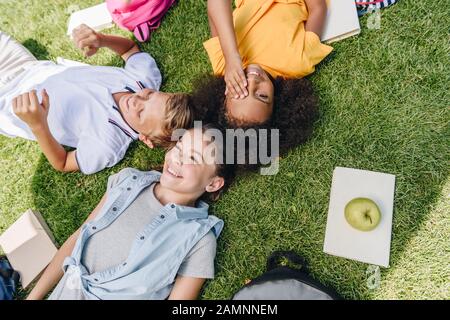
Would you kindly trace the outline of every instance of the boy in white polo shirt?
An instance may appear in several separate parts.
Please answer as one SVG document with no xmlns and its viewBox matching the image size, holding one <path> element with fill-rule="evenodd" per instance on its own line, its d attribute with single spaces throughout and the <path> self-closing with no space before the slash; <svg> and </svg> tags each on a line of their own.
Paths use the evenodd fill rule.
<svg viewBox="0 0 450 320">
<path fill-rule="evenodd" d="M 151 148 L 155 145 L 166 146 L 170 145 L 172 130 L 179 128 L 189 128 L 193 121 L 193 113 L 189 105 L 189 99 L 187 95 L 179 93 L 173 94 L 158 92 L 161 82 L 161 74 L 153 58 L 147 53 L 141 52 L 136 44 L 130 39 L 97 33 L 83 24 L 74 31 L 74 40 L 77 46 L 84 51 L 86 56 L 94 55 L 100 47 L 107 47 L 120 55 L 125 61 L 124 68 L 101 66 L 63 66 L 50 61 L 38 61 L 28 50 L 0 30 L 0 134 L 28 139 L 37 141 L 50 163 L 56 170 L 65 172 L 80 171 L 86 174 L 91 174 L 116 164 L 122 159 L 131 142 L 139 139 Z M 62 145 L 77 149 L 68 153 Z"/>
</svg>

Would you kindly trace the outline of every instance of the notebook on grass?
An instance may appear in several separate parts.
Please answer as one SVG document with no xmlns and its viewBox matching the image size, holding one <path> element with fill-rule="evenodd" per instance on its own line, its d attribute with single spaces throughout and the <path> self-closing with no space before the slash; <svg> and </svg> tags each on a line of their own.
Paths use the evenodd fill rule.
<svg viewBox="0 0 450 320">
<path fill-rule="evenodd" d="M 389 267 L 389 263 L 393 210 L 395 182 L 395 176 L 390 174 L 340 167 L 336 167 L 333 174 L 328 215 L 324 245 L 324 252 L 329 254 L 385 267 Z M 381 218 L 378 225 L 372 231 L 361 231 L 350 225 L 345 216 L 344 211 L 348 202 L 356 198 L 367 198 L 373 200 L 377 205 L 381 214 Z"/>
<path fill-rule="evenodd" d="M 330 43 L 341 40 L 360 33 L 360 27 L 355 0 L 327 0 L 328 7 L 327 16 L 322 34 L 321 41 L 326 43 Z"/>
<path fill-rule="evenodd" d="M 111 16 L 107 8 L 106 3 L 104 3 L 91 7 L 72 13 L 69 20 L 68 26 L 67 35 L 71 36 L 73 29 L 84 23 L 96 31 L 98 31 L 113 26 L 113 21 Z"/>
</svg>

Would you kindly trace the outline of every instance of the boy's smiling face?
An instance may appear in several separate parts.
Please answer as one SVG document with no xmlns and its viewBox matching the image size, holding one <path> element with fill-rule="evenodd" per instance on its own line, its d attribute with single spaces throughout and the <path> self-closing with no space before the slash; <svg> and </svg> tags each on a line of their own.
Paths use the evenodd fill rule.
<svg viewBox="0 0 450 320">
<path fill-rule="evenodd" d="M 163 125 L 165 117 L 166 104 L 171 94 L 169 94 L 149 89 L 144 89 L 136 93 L 127 93 L 121 96 L 118 105 L 124 119 L 128 124 L 132 128 L 141 135 L 146 136 L 163 136 Z"/>
</svg>

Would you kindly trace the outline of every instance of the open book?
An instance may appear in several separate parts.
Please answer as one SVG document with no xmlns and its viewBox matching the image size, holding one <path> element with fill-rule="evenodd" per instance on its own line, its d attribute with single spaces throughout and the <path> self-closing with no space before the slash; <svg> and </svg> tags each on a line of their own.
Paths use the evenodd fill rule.
<svg viewBox="0 0 450 320">
<path fill-rule="evenodd" d="M 322 42 L 329 43 L 341 40 L 360 33 L 360 25 L 356 7 L 355 0 L 328 0 L 328 11 L 321 39 Z"/>
<path fill-rule="evenodd" d="M 104 3 L 91 7 L 72 13 L 70 17 L 68 26 L 67 35 L 71 36 L 73 29 L 84 23 L 96 31 L 98 31 L 113 26 L 113 21 L 111 16 L 107 8 L 106 3 Z"/>
</svg>

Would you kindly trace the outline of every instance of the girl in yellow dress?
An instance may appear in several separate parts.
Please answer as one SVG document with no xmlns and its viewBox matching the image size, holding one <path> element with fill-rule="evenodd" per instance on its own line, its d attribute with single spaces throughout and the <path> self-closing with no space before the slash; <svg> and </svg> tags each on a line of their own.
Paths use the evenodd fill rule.
<svg viewBox="0 0 450 320">
<path fill-rule="evenodd" d="M 302 142 L 310 135 L 313 121 L 317 112 L 317 101 L 310 82 L 302 78 L 314 72 L 315 66 L 331 52 L 332 48 L 321 43 L 320 38 L 327 10 L 326 0 L 236 0 L 233 13 L 229 0 L 208 0 L 208 15 L 212 38 L 204 43 L 215 76 L 202 78 L 196 85 L 192 98 L 199 111 L 201 116 L 217 122 L 226 127 L 253 127 L 257 126 L 276 127 L 280 129 L 281 146 L 290 146 Z"/>
</svg>

